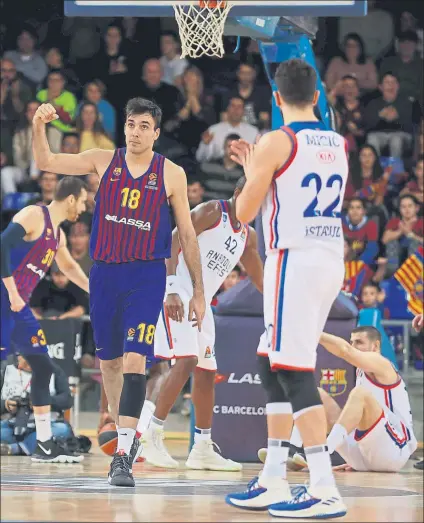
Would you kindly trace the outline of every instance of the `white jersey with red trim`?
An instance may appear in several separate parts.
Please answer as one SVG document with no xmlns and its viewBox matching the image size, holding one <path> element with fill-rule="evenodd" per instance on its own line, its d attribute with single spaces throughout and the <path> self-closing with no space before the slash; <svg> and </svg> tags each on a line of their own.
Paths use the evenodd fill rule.
<svg viewBox="0 0 424 523">
<path fill-rule="evenodd" d="M 240 224 L 236 227 L 231 221 L 229 210 L 228 202 L 220 199 L 221 213 L 220 219 L 210 228 L 200 234 L 197 238 L 201 255 L 203 280 L 206 303 L 210 303 L 213 297 L 221 286 L 224 281 L 238 263 L 243 253 L 248 240 L 249 226 Z M 192 294 L 192 285 L 190 275 L 182 253 L 180 251 L 176 273 L 178 282 L 191 297 Z"/>
<path fill-rule="evenodd" d="M 357 369 L 356 381 L 356 385 L 362 387 L 371 392 L 381 406 L 388 421 L 395 426 L 399 426 L 399 422 L 403 423 L 409 431 L 409 439 L 413 441 L 415 440 L 413 432 L 413 421 L 408 393 L 403 379 L 399 376 L 397 381 L 391 385 L 383 385 L 376 382 L 361 369 Z M 401 433 L 403 432 L 402 427 L 398 427 Z"/>
<path fill-rule="evenodd" d="M 271 251 L 294 248 L 323 247 L 343 256 L 343 235 L 341 219 L 342 204 L 348 175 L 348 161 L 346 151 L 346 140 L 339 134 L 326 128 L 322 122 L 296 122 L 281 128 L 292 140 L 292 152 L 286 163 L 275 174 L 262 208 L 262 218 L 267 254 Z"/>
</svg>

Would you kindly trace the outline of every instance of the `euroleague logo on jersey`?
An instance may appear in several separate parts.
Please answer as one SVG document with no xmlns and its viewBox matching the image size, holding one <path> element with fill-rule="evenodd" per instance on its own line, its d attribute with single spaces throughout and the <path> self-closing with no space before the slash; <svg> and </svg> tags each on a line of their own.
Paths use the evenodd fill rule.
<svg viewBox="0 0 424 523">
<path fill-rule="evenodd" d="M 326 150 L 322 150 L 322 151 L 317 152 L 316 156 L 319 162 L 327 164 L 333 163 L 334 162 L 336 158 L 335 154 L 331 151 Z"/>
</svg>

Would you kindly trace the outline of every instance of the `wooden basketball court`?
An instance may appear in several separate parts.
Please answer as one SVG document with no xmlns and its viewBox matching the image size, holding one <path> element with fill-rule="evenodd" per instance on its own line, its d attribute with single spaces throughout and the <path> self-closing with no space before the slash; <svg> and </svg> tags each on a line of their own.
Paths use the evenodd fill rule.
<svg viewBox="0 0 424 523">
<path fill-rule="evenodd" d="M 204 472 L 185 470 L 183 465 L 188 442 L 168 442 L 171 453 L 180 460 L 180 470 L 168 471 L 143 464 L 136 464 L 133 469 L 136 485 L 135 489 L 110 487 L 106 479 L 110 458 L 100 453 L 99 448 L 94 448 L 81 464 L 67 465 L 63 464 L 47 465 L 32 463 L 28 457 L 1 457 L 1 519 L 3 523 L 12 522 L 171 522 L 279 521 L 265 512 L 257 513 L 241 511 L 225 504 L 224 498 L 227 493 L 242 490 L 250 479 L 260 471 L 260 464 L 247 464 L 241 473 Z M 337 481 L 349 511 L 347 515 L 338 521 L 361 522 L 423 522 L 423 474 L 412 466 L 411 460 L 406 469 L 398 474 L 354 473 L 337 473 Z M 290 473 L 290 482 L 302 485 L 307 479 L 307 473 Z"/>
</svg>

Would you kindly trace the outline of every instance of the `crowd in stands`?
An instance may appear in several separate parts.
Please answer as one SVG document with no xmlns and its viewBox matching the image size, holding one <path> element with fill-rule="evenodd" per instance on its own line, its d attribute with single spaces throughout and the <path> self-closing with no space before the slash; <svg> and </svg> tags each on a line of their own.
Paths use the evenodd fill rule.
<svg viewBox="0 0 424 523">
<path fill-rule="evenodd" d="M 10 29 L 5 42 L 13 42 L 4 50 L 1 60 L 1 181 L 3 229 L 17 210 L 28 204 L 49 204 L 59 177 L 50 172 L 40 172 L 34 162 L 31 147 L 31 120 L 39 104 L 49 102 L 56 108 L 59 118 L 48 125 L 47 134 L 51 151 L 73 154 L 97 147 L 111 149 L 123 145 L 123 108 L 129 97 L 140 96 L 155 100 L 163 110 L 162 132 L 155 149 L 186 169 L 188 177 L 188 195 L 191 207 L 209 199 L 231 198 L 234 186 L 242 171 L 229 157 L 230 142 L 239 138 L 254 143 L 258 136 L 271 130 L 271 92 L 260 64 L 260 58 L 254 42 L 244 41 L 241 55 L 228 54 L 223 60 L 202 59 L 191 62 L 179 56 L 179 40 L 174 32 L 161 29 L 161 21 L 154 19 L 76 19 L 63 19 L 61 30 L 51 37 L 44 35 L 42 44 L 34 27 L 26 26 L 12 34 Z M 348 142 L 350 173 L 344 204 L 343 224 L 347 268 L 350 272 L 344 288 L 360 297 L 363 284 L 370 281 L 380 285 L 392 277 L 407 258 L 423 245 L 423 57 L 423 32 L 413 15 L 406 11 L 401 17 L 400 26 L 384 53 L 367 52 L 367 35 L 353 33 L 339 34 L 340 50 L 318 56 L 318 63 L 329 101 L 335 109 L 339 129 Z M 55 269 L 34 295 L 32 306 L 38 315 L 59 318 L 81 316 L 87 312 L 86 298 L 78 293 L 60 272 Z M 87 274 L 92 264 L 87 251 L 95 195 L 98 185 L 97 176 L 87 177 L 89 196 L 87 210 L 78 223 L 66 230 L 71 252 Z M 364 277 L 360 286 L 353 275 L 361 271 Z M 230 286 L 241 276 L 236 272 L 226 284 Z"/>
</svg>

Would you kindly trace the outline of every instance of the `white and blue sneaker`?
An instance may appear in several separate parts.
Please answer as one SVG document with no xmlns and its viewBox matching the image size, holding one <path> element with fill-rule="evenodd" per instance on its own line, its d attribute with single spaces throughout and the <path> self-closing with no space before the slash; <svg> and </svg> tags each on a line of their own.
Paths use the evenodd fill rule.
<svg viewBox="0 0 424 523">
<path fill-rule="evenodd" d="M 287 502 L 280 502 L 269 507 L 269 514 L 277 517 L 306 519 L 310 518 L 317 519 L 321 519 L 341 517 L 347 514 L 347 510 L 338 491 L 337 487 L 333 486 L 328 487 L 311 487 L 299 486 L 293 490 L 293 496 L 291 500 Z"/>
<path fill-rule="evenodd" d="M 227 504 L 243 509 L 255 511 L 266 511 L 270 506 L 281 502 L 286 503 L 292 498 L 290 488 L 287 480 L 275 477 L 254 477 L 249 483 L 246 491 L 239 493 L 228 494 L 225 499 Z"/>
</svg>

